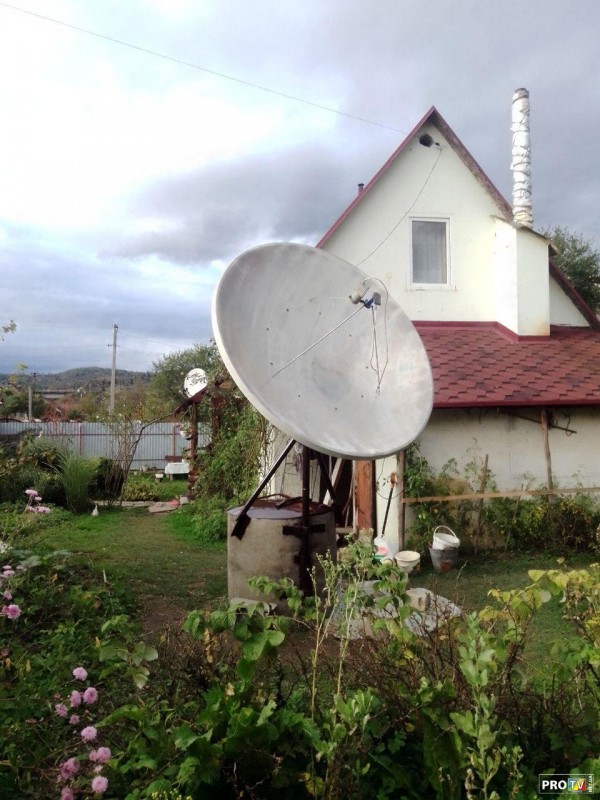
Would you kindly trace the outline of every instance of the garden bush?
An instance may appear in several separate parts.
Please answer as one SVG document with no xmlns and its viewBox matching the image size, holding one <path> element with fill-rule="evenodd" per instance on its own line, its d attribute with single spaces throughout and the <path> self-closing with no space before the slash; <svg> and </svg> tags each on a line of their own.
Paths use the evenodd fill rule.
<svg viewBox="0 0 600 800">
<path fill-rule="evenodd" d="M 206 542 L 224 540 L 227 535 L 227 510 L 232 504 L 227 502 L 222 496 L 216 495 L 209 497 L 202 496 L 195 501 L 193 505 L 193 510 L 194 530 L 198 541 Z"/>
<path fill-rule="evenodd" d="M 90 496 L 90 490 L 96 475 L 98 465 L 97 460 L 83 457 L 71 452 L 60 454 L 54 470 L 60 479 L 66 495 L 67 508 L 77 513 L 83 513 L 89 510 L 91 505 Z"/>
<path fill-rule="evenodd" d="M 94 498 L 114 501 L 120 498 L 122 492 L 126 477 L 125 473 L 121 465 L 113 459 L 105 458 L 101 458 L 98 463 L 95 477 L 92 488 Z"/>
<path fill-rule="evenodd" d="M 66 506 L 66 494 L 61 479 L 56 473 L 29 463 L 25 463 L 14 468 L 7 474 L 0 476 L 0 502 L 10 502 L 17 503 L 22 502 L 25 490 L 34 486 L 47 503 Z"/>
<path fill-rule="evenodd" d="M 238 604 L 212 612 L 192 611 L 182 632 L 166 632 L 156 650 L 139 639 L 127 598 L 85 565 L 64 553 L 43 556 L 14 552 L 7 556 L 1 578 L 5 604 L 0 615 L 0 739 L 5 745 L 0 767 L 0 797 L 38 798 L 105 795 L 128 800 L 156 797 L 274 798 L 393 798 L 445 800 L 536 798 L 537 773 L 600 770 L 600 569 L 531 571 L 531 585 L 519 591 L 492 592 L 493 604 L 476 613 L 445 618 L 437 629 L 405 623 L 412 612 L 406 601 L 406 576 L 389 566 L 372 564 L 370 549 L 352 548 L 339 566 L 325 561 L 326 590 L 321 597 L 304 597 L 291 581 L 255 580 L 260 589 L 286 597 L 292 618 L 269 614 L 262 603 Z M 531 619 L 552 596 L 560 598 L 573 635 L 556 643 L 556 680 L 540 677 L 526 667 L 522 656 Z M 376 635 L 366 640 L 350 639 L 355 619 L 366 615 Z M 376 591 L 366 595 L 361 589 L 367 579 Z"/>
<path fill-rule="evenodd" d="M 525 552 L 542 550 L 559 554 L 574 552 L 595 552 L 599 546 L 598 533 L 600 522 L 600 500 L 592 494 L 575 493 L 550 497 L 524 496 L 520 498 L 494 498 L 485 500 L 481 505 L 479 500 L 443 501 L 429 501 L 410 505 L 415 515 L 408 531 L 407 546 L 426 554 L 435 527 L 445 525 L 456 532 L 460 539 L 463 552 L 472 552 L 483 547 Z M 450 460 L 437 475 L 419 452 L 418 446 L 414 445 L 407 450 L 405 483 L 407 496 L 413 497 L 444 496 L 479 492 L 483 463 L 476 457 L 467 465 L 464 476 L 459 475 L 455 460 Z M 485 488 L 490 492 L 498 490 L 493 474 L 488 470 Z"/>
<path fill-rule="evenodd" d="M 138 476 L 134 478 L 130 475 L 123 490 L 123 500 L 130 501 L 156 501 L 160 498 L 156 482 L 152 479 Z"/>
</svg>

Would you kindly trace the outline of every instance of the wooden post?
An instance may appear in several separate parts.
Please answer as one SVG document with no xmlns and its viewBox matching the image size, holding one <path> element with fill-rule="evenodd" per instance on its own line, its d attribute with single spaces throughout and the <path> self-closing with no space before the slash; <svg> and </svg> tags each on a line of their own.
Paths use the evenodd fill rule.
<svg viewBox="0 0 600 800">
<path fill-rule="evenodd" d="M 376 522 L 375 517 L 374 488 L 374 462 L 370 460 L 357 460 L 355 463 L 355 490 L 356 514 L 355 525 L 357 530 L 368 529 L 375 529 Z"/>
<path fill-rule="evenodd" d="M 482 497 L 478 503 L 477 524 L 475 542 L 475 554 L 478 554 L 479 545 L 479 541 L 481 534 L 481 523 L 484 500 Z M 488 463 L 488 454 L 485 454 L 484 461 L 479 490 L 481 494 L 485 493 L 485 489 L 487 481 Z"/>
<path fill-rule="evenodd" d="M 398 498 L 398 535 L 399 549 L 403 551 L 405 544 L 406 506 L 404 502 L 405 490 L 405 450 L 398 452 L 397 459 L 397 476 Z"/>
<path fill-rule="evenodd" d="M 542 408 L 541 413 L 541 422 L 547 475 L 547 487 L 549 491 L 553 491 L 553 484 L 551 460 L 551 455 L 549 443 L 549 428 L 548 413 L 546 408 Z M 549 503 L 552 504 L 554 500 L 553 495 L 549 494 Z"/>
</svg>

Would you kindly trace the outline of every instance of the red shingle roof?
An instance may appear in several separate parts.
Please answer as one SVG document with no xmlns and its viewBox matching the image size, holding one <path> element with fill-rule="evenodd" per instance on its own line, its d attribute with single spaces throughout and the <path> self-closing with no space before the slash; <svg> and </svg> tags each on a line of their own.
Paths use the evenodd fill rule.
<svg viewBox="0 0 600 800">
<path fill-rule="evenodd" d="M 434 408 L 508 406 L 600 405 L 600 331 L 592 328 L 553 326 L 548 337 L 519 337 L 497 323 L 470 323 L 414 322 L 430 358 L 434 381 Z"/>
</svg>

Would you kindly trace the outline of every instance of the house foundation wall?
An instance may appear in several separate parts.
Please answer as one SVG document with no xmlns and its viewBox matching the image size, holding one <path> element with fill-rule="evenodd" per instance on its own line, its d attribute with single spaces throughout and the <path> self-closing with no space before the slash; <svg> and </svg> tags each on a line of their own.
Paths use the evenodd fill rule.
<svg viewBox="0 0 600 800">
<path fill-rule="evenodd" d="M 484 459 L 487 454 L 490 480 L 498 491 L 548 488 L 547 465 L 540 408 L 515 408 L 509 411 L 497 409 L 436 409 L 418 442 L 421 454 L 435 473 L 439 473 L 451 459 L 455 459 L 458 475 L 463 476 L 470 471 L 477 481 L 482 472 Z M 548 439 L 554 488 L 600 487 L 600 455 L 597 448 L 600 437 L 600 408 L 548 408 L 550 423 Z M 397 458 L 389 458 L 376 463 L 377 516 L 380 533 L 389 496 L 391 473 L 397 470 Z M 400 548 L 399 524 L 400 506 L 395 491 L 390 507 L 385 535 L 394 551 Z M 410 528 L 412 511 L 407 507 L 406 528 Z"/>
</svg>

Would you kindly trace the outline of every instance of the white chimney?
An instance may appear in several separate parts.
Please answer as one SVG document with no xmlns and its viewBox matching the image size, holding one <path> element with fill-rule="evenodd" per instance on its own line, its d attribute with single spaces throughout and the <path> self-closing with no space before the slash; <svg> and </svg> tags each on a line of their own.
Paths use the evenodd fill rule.
<svg viewBox="0 0 600 800">
<path fill-rule="evenodd" d="M 515 90 L 512 102 L 512 154 L 511 169 L 513 173 L 513 190 L 512 194 L 513 206 L 513 220 L 516 226 L 533 228 L 531 176 L 531 156 L 529 118 L 530 114 L 529 99 L 529 92 L 523 88 Z"/>
</svg>

